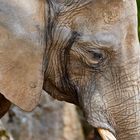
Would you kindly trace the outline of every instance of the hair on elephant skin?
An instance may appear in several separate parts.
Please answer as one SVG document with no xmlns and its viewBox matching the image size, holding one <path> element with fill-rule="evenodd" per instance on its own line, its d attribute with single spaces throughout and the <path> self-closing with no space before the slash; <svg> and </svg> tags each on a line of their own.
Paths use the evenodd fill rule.
<svg viewBox="0 0 140 140">
<path fill-rule="evenodd" d="M 27 112 L 33 110 L 38 103 L 42 90 L 44 90 L 56 99 L 69 102 L 79 106 L 83 110 L 85 117 L 90 124 L 97 129 L 100 135 L 103 139 L 118 140 L 140 140 L 140 52 L 137 27 L 137 11 L 136 0 L 61 0 L 4 0 L 0 0 L 0 87 L 0 91 L 4 100 L 8 100 Z"/>
</svg>

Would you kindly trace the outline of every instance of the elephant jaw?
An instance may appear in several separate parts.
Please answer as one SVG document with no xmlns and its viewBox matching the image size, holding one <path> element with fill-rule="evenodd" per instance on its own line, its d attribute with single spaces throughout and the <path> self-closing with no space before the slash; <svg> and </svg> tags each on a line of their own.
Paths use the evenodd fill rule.
<svg viewBox="0 0 140 140">
<path fill-rule="evenodd" d="M 109 131 L 101 128 L 99 128 L 97 129 L 100 135 L 103 140 L 116 140 L 116 139 L 113 134 Z"/>
</svg>

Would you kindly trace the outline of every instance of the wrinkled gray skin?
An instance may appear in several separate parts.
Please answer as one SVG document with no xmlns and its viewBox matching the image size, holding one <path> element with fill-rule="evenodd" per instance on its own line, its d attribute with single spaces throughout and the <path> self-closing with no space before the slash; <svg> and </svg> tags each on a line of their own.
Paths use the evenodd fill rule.
<svg viewBox="0 0 140 140">
<path fill-rule="evenodd" d="M 3 55 L 0 59 L 0 63 L 4 68 L 0 69 L 0 73 L 5 71 L 9 64 L 13 66 L 8 72 L 8 76 L 5 74 L 0 80 L 0 91 L 6 98 L 26 111 L 31 111 L 38 102 L 39 94 L 42 88 L 55 98 L 73 103 L 81 107 L 88 122 L 96 128 L 103 128 L 109 130 L 116 136 L 117 140 L 140 140 L 140 88 L 139 49 L 140 51 L 137 30 L 137 23 L 136 0 L 89 0 L 72 0 L 68 1 L 60 0 L 49 0 L 47 1 L 31 0 L 31 2 L 23 2 L 15 0 L 10 0 L 10 2 L 14 1 L 18 2 L 16 6 L 24 9 L 26 11 L 21 11 L 18 13 L 16 8 L 9 7 L 6 12 L 11 13 L 10 18 L 14 19 L 12 22 L 9 18 L 4 21 L 0 16 L 0 27 L 9 31 L 4 31 L 4 33 L 9 35 L 10 39 L 15 41 L 17 45 L 21 44 L 20 49 L 13 44 L 14 51 L 9 51 L 7 55 Z M 2 8 L 2 3 L 5 3 L 4 11 L 7 7 L 8 0 L 0 0 L 0 11 Z M 2 48 L 4 44 L 0 43 L 0 51 L 6 52 Z M 43 6 L 42 6 L 40 11 L 36 12 L 41 2 Z M 35 6 L 34 12 L 31 10 L 33 5 Z M 6 66 L 2 60 L 6 60 L 7 64 Z M 17 65 L 17 61 L 20 66 L 18 67 L 13 67 Z M 9 81 L 14 78 L 13 82 Z M 11 43 L 7 46 L 11 47 Z M 13 14 L 10 10 L 9 9 L 13 10 Z M 16 26 L 16 23 L 21 26 Z M 20 56 L 22 53 L 22 59 Z M 6 84 L 8 81 L 8 87 Z M 29 54 L 25 56 L 28 52 Z"/>
</svg>

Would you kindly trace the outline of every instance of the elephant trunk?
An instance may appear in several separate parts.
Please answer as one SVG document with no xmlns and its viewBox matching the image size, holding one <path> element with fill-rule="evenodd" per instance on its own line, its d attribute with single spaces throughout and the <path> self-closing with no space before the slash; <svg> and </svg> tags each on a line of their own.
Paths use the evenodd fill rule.
<svg viewBox="0 0 140 140">
<path fill-rule="evenodd" d="M 115 130 L 117 135 L 117 139 L 120 140 L 139 140 L 140 138 L 140 82 L 140 70 L 139 68 L 140 64 L 139 54 L 136 55 L 136 52 L 133 58 L 132 56 L 131 59 L 126 61 L 122 63 L 121 67 L 117 68 L 116 66 L 113 71 L 115 71 L 114 73 L 112 72 L 113 78 L 111 83 L 110 83 L 108 88 L 106 88 L 106 83 L 104 89 L 105 87 L 108 91 L 103 97 L 106 102 L 107 110 L 111 115 L 112 116 L 114 121 L 115 121 Z"/>
<path fill-rule="evenodd" d="M 82 97 L 83 101 L 83 107 L 85 111 L 85 115 L 89 123 L 100 130 L 99 128 L 103 128 L 104 130 L 108 130 L 115 136 L 117 140 L 139 140 L 140 138 L 140 97 L 139 64 L 139 56 L 134 56 L 136 57 L 130 60 L 130 61 L 125 63 L 123 62 L 121 66 L 116 66 L 116 63 L 109 72 L 109 68 L 106 74 L 107 75 L 111 74 L 109 79 L 107 79 L 102 77 L 99 81 L 100 82 L 96 82 L 96 86 L 90 90 L 90 94 L 89 92 L 85 92 Z M 113 140 L 113 138 L 109 138 L 111 139 Z M 87 91 L 89 88 L 88 86 Z"/>
</svg>

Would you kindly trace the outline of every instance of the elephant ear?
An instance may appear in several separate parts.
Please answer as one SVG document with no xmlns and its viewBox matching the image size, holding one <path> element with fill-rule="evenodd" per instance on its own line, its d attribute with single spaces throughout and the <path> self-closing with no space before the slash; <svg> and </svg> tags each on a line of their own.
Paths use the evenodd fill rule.
<svg viewBox="0 0 140 140">
<path fill-rule="evenodd" d="M 45 0 L 39 1 L 41 0 L 15 0 L 0 0 L 0 93 L 7 99 L 11 102 L 18 106 L 22 109 L 26 111 L 30 111 L 34 109 L 37 104 L 38 104 L 40 95 L 41 95 L 43 82 L 43 55 L 45 43 L 44 34 L 45 29 L 44 10 Z M 1 105 L 0 108 L 1 111 Z"/>
</svg>

